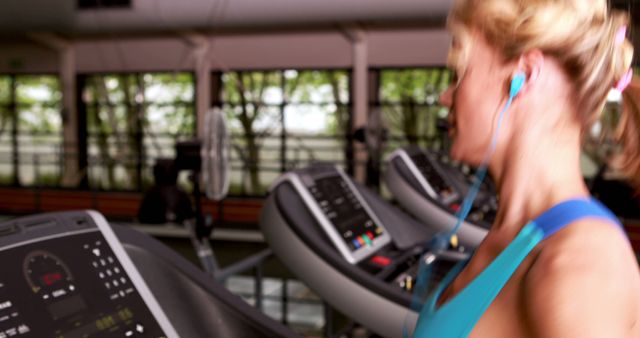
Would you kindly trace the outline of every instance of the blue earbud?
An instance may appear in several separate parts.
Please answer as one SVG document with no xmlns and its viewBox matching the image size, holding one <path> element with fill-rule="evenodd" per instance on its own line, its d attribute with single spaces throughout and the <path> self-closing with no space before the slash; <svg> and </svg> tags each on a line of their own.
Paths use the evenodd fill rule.
<svg viewBox="0 0 640 338">
<path fill-rule="evenodd" d="M 526 75 L 522 72 L 517 72 L 512 79 L 510 87 L 510 98 L 513 98 L 519 93 L 523 86 L 526 80 Z"/>
</svg>

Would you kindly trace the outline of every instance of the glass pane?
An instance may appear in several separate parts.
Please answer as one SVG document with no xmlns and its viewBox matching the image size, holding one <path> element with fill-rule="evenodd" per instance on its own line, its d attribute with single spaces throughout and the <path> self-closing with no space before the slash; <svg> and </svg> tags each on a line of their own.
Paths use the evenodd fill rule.
<svg viewBox="0 0 640 338">
<path fill-rule="evenodd" d="M 318 105 L 310 104 L 291 104 L 286 106 L 284 110 L 285 114 L 285 127 L 288 133 L 299 134 L 303 133 L 310 134 L 323 134 L 328 135 L 337 133 L 335 120 L 335 113 L 337 109 L 335 104 Z"/>
<path fill-rule="evenodd" d="M 0 76 L 0 105 L 3 105 L 9 102 L 10 98 L 10 81 L 11 81 L 9 76 Z"/>
<path fill-rule="evenodd" d="M 145 101 L 157 104 L 174 104 L 179 103 L 192 102 L 194 98 L 194 78 L 192 74 L 188 73 L 163 73 L 159 74 L 143 74 L 145 93 Z"/>
<path fill-rule="evenodd" d="M 349 94 L 348 89 L 348 74 L 343 71 L 304 71 L 298 72 L 294 70 L 289 70 L 284 72 L 285 78 L 285 86 L 288 102 L 297 103 L 313 103 L 317 104 L 336 103 L 348 103 Z"/>
<path fill-rule="evenodd" d="M 16 77 L 16 94 L 18 103 L 26 104 L 34 102 L 40 102 L 59 103 L 62 97 L 59 80 L 56 76 L 21 75 Z"/>
<path fill-rule="evenodd" d="M 55 186 L 60 184 L 63 155 L 62 150 L 63 141 L 62 136 L 61 102 L 62 96 L 59 80 L 56 76 L 22 75 L 16 77 L 16 111 L 18 119 L 17 128 L 18 133 L 17 140 L 17 151 L 19 155 L 19 180 L 22 185 Z"/>
<path fill-rule="evenodd" d="M 287 159 L 288 167 L 302 167 L 318 161 L 336 163 L 341 163 L 345 161 L 344 151 L 346 144 L 345 140 L 330 136 L 296 135 L 287 135 Z"/>
<path fill-rule="evenodd" d="M 451 71 L 440 68 L 419 69 L 381 70 L 380 93 L 382 120 L 389 130 L 390 137 L 386 149 L 394 149 L 405 145 L 409 143 L 427 147 L 443 148 L 448 143 L 446 130 L 438 127 L 440 121 L 448 116 L 448 108 L 439 105 L 439 97 L 443 91 L 447 89 L 451 80 Z"/>
<path fill-rule="evenodd" d="M 149 104 L 146 109 L 145 120 L 145 134 L 153 134 L 190 135 L 194 135 L 195 129 L 195 115 L 193 111 L 193 107 L 191 103 L 180 103 L 159 105 L 154 102 Z"/>
<path fill-rule="evenodd" d="M 282 171 L 296 166 L 305 165 L 314 160 L 344 162 L 344 137 L 349 118 L 349 73 L 345 71 L 323 70 L 284 70 L 282 71 L 266 71 L 232 72 L 222 74 L 222 83 L 221 96 L 225 113 L 233 136 L 231 194 L 259 195 L 264 193 L 269 184 L 279 176 Z M 286 150 L 282 146 L 283 138 L 286 142 Z M 286 135 L 281 134 L 286 130 Z"/>
<path fill-rule="evenodd" d="M 93 157 L 93 177 L 97 186 L 107 189 L 141 189 L 152 184 L 151 168 L 158 157 L 171 158 L 175 157 L 175 140 L 192 137 L 195 133 L 194 93 L 195 89 L 193 74 L 188 73 L 147 73 L 145 74 L 120 74 L 95 76 L 91 77 L 83 93 L 83 98 L 87 104 L 87 123 L 92 142 L 90 152 Z"/>
<path fill-rule="evenodd" d="M 233 72 L 227 73 L 222 76 L 223 87 L 221 97 L 224 102 L 230 103 L 241 104 L 244 102 L 260 105 L 264 104 L 277 105 L 281 104 L 283 100 L 282 85 L 282 77 L 281 72 L 268 72 Z"/>
<path fill-rule="evenodd" d="M 396 70 L 382 70 L 380 77 L 380 101 L 385 102 L 401 103 L 410 102 L 432 105 L 437 104 L 439 95 L 446 89 L 450 80 L 451 74 L 449 70 L 438 68 L 433 69 L 418 69 Z"/>
</svg>

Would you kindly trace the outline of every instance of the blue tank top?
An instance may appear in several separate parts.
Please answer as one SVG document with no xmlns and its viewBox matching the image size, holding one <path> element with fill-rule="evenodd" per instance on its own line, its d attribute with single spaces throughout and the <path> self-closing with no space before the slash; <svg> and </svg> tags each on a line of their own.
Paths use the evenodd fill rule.
<svg viewBox="0 0 640 338">
<path fill-rule="evenodd" d="M 597 218 L 607 220 L 620 225 L 616 217 L 609 210 L 594 199 L 572 199 L 560 203 L 548 210 L 537 218 L 526 225 L 515 238 L 479 275 L 453 298 L 436 309 L 436 303 L 443 291 L 468 262 L 460 262 L 448 273 L 424 305 L 420 313 L 413 337 L 418 338 L 450 338 L 467 337 L 475 325 L 522 262 L 536 245 L 543 240 L 569 224 L 584 218 Z"/>
</svg>

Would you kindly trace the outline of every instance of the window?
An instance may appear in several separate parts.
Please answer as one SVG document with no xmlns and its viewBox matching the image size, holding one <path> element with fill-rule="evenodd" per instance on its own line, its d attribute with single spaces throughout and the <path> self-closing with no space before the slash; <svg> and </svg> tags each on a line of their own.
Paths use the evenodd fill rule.
<svg viewBox="0 0 640 338">
<path fill-rule="evenodd" d="M 242 195 L 263 195 L 270 183 L 284 171 L 316 161 L 345 162 L 345 134 L 348 127 L 350 102 L 349 93 L 349 72 L 340 70 L 284 70 L 280 71 L 236 71 L 222 74 L 221 98 L 222 106 L 228 117 L 233 140 L 231 193 Z"/>
<path fill-rule="evenodd" d="M 56 76 L 42 75 L 10 75 L 0 77 L 0 184 L 22 186 L 42 186 L 59 185 L 62 171 L 62 133 L 61 102 L 62 95 L 59 82 Z"/>
<path fill-rule="evenodd" d="M 88 76 L 86 80 L 83 97 L 87 112 L 89 183 L 94 188 L 110 190 L 132 190 L 141 191 L 151 184 L 153 178 L 151 169 L 156 158 L 175 158 L 175 142 L 181 139 L 192 138 L 195 134 L 194 91 L 193 75 L 189 73 L 137 73 Z"/>
<path fill-rule="evenodd" d="M 383 123 L 387 124 L 390 136 L 387 149 L 391 150 L 407 144 L 414 144 L 426 147 L 442 148 L 446 146 L 447 138 L 443 128 L 439 129 L 439 122 L 443 121 L 448 114 L 448 109 L 439 105 L 439 96 L 448 86 L 451 80 L 451 72 L 443 68 L 422 68 L 418 69 L 386 69 L 380 70 L 380 80 L 379 97 Z"/>
</svg>

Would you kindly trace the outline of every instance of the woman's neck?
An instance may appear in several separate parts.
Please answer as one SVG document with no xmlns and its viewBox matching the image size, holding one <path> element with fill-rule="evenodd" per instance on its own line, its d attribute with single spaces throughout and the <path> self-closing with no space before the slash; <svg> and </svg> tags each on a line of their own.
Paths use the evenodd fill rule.
<svg viewBox="0 0 640 338">
<path fill-rule="evenodd" d="M 583 196 L 588 196 L 589 192 L 584 182 L 580 167 L 580 134 L 578 130 L 572 133 L 555 134 L 549 131 L 541 133 L 535 137 L 530 133 L 525 134 L 521 137 L 516 136 L 514 140 L 504 149 L 503 154 L 497 154 L 491 163 L 490 170 L 497 183 L 499 194 L 499 206 L 498 213 L 494 227 L 499 231 L 504 231 L 515 234 L 521 230 L 526 223 L 559 202 L 571 198 Z"/>
</svg>

